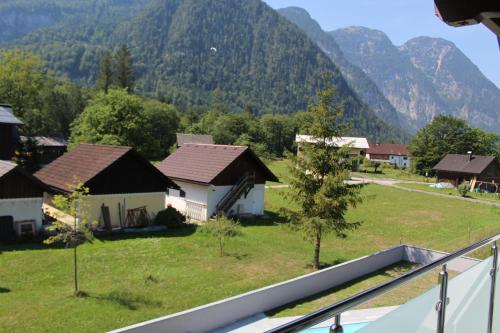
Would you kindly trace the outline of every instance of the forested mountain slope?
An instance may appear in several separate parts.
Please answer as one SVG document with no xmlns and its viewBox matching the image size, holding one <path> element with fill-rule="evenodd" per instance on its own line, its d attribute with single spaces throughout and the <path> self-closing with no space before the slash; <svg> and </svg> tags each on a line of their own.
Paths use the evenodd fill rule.
<svg viewBox="0 0 500 333">
<path fill-rule="evenodd" d="M 113 49 L 125 43 L 130 47 L 136 63 L 137 92 L 181 105 L 208 105 L 212 91 L 218 87 L 223 91 L 225 100 L 235 110 L 240 110 L 250 105 L 260 113 L 278 113 L 289 114 L 307 109 L 308 103 L 322 83 L 325 73 L 329 74 L 337 88 L 339 98 L 345 102 L 345 118 L 353 123 L 353 134 L 366 135 L 374 139 L 392 139 L 399 140 L 405 137 L 401 130 L 394 129 L 378 118 L 376 114 L 358 98 L 329 57 L 297 27 L 259 0 L 94 0 L 87 6 L 75 1 L 52 0 L 48 1 L 63 12 L 49 22 L 17 39 L 3 40 L 7 47 L 20 47 L 41 55 L 49 68 L 59 75 L 65 75 L 77 82 L 85 84 L 94 84 L 98 70 L 100 58 L 106 49 Z M 15 4 L 36 4 L 42 1 L 9 1 Z M 84 6 L 72 13 L 79 6 Z"/>
</svg>

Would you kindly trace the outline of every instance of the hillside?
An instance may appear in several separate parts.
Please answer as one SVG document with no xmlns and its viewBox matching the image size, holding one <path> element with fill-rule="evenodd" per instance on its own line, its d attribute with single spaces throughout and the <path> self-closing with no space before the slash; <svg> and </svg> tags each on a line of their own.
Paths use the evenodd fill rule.
<svg viewBox="0 0 500 333">
<path fill-rule="evenodd" d="M 382 119 L 387 123 L 398 128 L 404 127 L 405 123 L 401 123 L 398 113 L 395 109 L 385 97 L 374 82 L 360 69 L 349 62 L 345 57 L 343 53 L 333 37 L 322 29 L 316 21 L 312 19 L 308 12 L 301 8 L 297 7 L 290 7 L 279 9 L 278 12 L 301 29 L 328 55 L 339 69 L 349 85 L 358 95 L 365 104 L 369 105 L 372 110 Z M 408 126 L 405 130 L 411 130 Z"/>
<path fill-rule="evenodd" d="M 66 75 L 76 82 L 87 84 L 94 84 L 100 58 L 104 50 L 126 44 L 131 48 L 136 65 L 137 91 L 145 95 L 156 97 L 180 105 L 205 105 L 209 103 L 211 93 L 218 87 L 223 91 L 225 100 L 237 111 L 250 105 L 261 113 L 280 113 L 289 114 L 306 109 L 308 104 L 321 84 L 325 73 L 331 74 L 339 96 L 346 104 L 345 118 L 353 123 L 353 134 L 366 135 L 374 139 L 387 140 L 400 140 L 406 137 L 401 130 L 393 129 L 378 118 L 376 114 L 360 100 L 344 80 L 340 72 L 327 55 L 323 52 L 299 29 L 259 0 L 174 0 L 112 1 L 98 0 L 92 1 L 92 5 L 71 14 L 62 10 L 62 4 L 69 6 L 74 1 L 52 0 L 52 4 L 59 7 L 65 14 L 21 37 L 7 42 L 9 47 L 21 47 L 41 55 L 50 69 L 60 75 Z M 18 1 L 11 3 L 30 3 L 30 0 Z M 135 5 L 131 11 L 127 3 Z M 5 9 L 0 9 L 0 17 Z"/>
<path fill-rule="evenodd" d="M 416 38 L 399 47 L 395 46 L 383 32 L 362 27 L 351 27 L 330 32 L 348 60 L 363 70 L 377 85 L 399 114 L 400 120 L 415 130 L 425 125 L 437 114 L 448 114 L 465 119 L 473 126 L 500 133 L 500 90 L 483 76 L 476 66 L 452 43 L 444 40 L 426 37 Z"/>
</svg>

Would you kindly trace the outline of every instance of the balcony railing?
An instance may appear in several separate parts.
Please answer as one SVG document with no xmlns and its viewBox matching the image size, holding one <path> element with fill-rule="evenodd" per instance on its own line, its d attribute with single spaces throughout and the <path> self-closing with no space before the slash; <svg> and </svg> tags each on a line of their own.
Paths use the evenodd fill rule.
<svg viewBox="0 0 500 333">
<path fill-rule="evenodd" d="M 340 333 L 343 332 L 341 317 L 342 313 L 354 307 L 392 290 L 415 279 L 416 278 L 438 267 L 442 267 L 439 276 L 440 285 L 439 292 L 435 294 L 437 298 L 433 304 L 437 315 L 434 325 L 436 332 L 441 333 L 445 332 L 446 318 L 446 310 L 450 300 L 448 293 L 448 274 L 446 266 L 448 262 L 472 252 L 489 244 L 493 243 L 492 247 L 491 268 L 486 270 L 487 273 L 479 272 L 479 274 L 489 275 L 490 282 L 488 304 L 483 304 L 488 313 L 484 313 L 484 318 L 487 318 L 486 329 L 487 333 L 493 332 L 493 311 L 495 303 L 495 293 L 496 277 L 498 269 L 498 249 L 495 242 L 500 238 L 500 233 L 495 235 L 422 266 L 408 273 L 377 286 L 362 292 L 312 313 L 268 331 L 265 333 L 274 333 L 299 332 L 332 318 L 335 318 L 335 324 L 330 328 L 330 332 Z M 488 265 L 489 261 L 483 263 Z"/>
</svg>

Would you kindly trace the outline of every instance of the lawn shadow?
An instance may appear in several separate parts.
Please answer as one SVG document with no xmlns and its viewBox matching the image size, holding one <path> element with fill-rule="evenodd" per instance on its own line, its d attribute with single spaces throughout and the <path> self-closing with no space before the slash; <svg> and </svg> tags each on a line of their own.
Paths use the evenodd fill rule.
<svg viewBox="0 0 500 333">
<path fill-rule="evenodd" d="M 280 307 L 265 312 L 266 316 L 272 317 L 283 311 L 287 310 L 292 309 L 303 304 L 311 302 L 321 298 L 354 286 L 356 284 L 368 279 L 378 276 L 383 276 L 393 278 L 402 274 L 410 270 L 415 267 L 415 265 L 407 262 L 400 262 L 385 267 L 379 270 L 375 271 L 371 273 L 337 286 L 331 288 L 324 291 L 298 300 L 284 305 Z M 388 271 L 394 271 L 391 275 Z M 341 299 L 337 300 L 340 301 Z"/>
<path fill-rule="evenodd" d="M 0 287 L 0 293 L 7 293 L 11 292 L 11 289 L 7 288 Z"/>
<path fill-rule="evenodd" d="M 239 221 L 242 226 L 270 226 L 283 224 L 287 223 L 287 219 L 279 214 L 275 212 L 269 211 L 265 211 L 265 215 L 260 217 L 246 218 Z"/>
<path fill-rule="evenodd" d="M 224 252 L 224 256 L 230 257 L 234 258 L 238 260 L 242 260 L 248 258 L 249 256 L 249 254 L 247 253 L 240 253 L 234 252 L 232 253 L 228 252 Z"/>
<path fill-rule="evenodd" d="M 132 239 L 158 238 L 184 237 L 190 236 L 196 232 L 198 225 L 190 224 L 181 228 L 170 229 L 161 231 L 141 232 L 119 232 L 107 234 L 96 235 L 96 238 L 103 242 L 110 241 L 116 241 Z"/>
<path fill-rule="evenodd" d="M 40 241 L 20 241 L 16 242 L 0 242 L 0 255 L 2 252 L 19 251 L 45 250 L 64 249 L 66 248 L 64 244 L 56 244 L 56 243 L 48 245 L 43 243 Z"/>
<path fill-rule="evenodd" d="M 94 298 L 100 301 L 110 302 L 126 308 L 133 311 L 137 310 L 142 307 L 162 307 L 163 303 L 162 302 L 150 299 L 142 295 L 135 294 L 128 291 L 113 291 L 107 294 L 99 295 L 91 295 L 90 297 Z"/>
</svg>

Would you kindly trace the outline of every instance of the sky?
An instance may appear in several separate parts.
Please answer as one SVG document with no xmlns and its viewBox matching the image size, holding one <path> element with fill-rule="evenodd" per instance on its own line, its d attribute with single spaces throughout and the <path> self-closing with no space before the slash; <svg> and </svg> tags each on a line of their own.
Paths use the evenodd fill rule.
<svg viewBox="0 0 500 333">
<path fill-rule="evenodd" d="M 324 31 L 329 31 L 349 26 L 362 26 L 383 31 L 387 34 L 394 44 L 398 46 L 403 44 L 409 39 L 420 36 L 440 37 L 453 42 L 473 63 L 477 65 L 483 74 L 500 88 L 500 49 L 495 35 L 483 25 L 477 25 L 458 28 L 450 27 L 437 18 L 434 13 L 434 0 L 428 0 L 282 0 L 263 0 L 275 9 L 292 6 L 296 6 L 306 9 L 314 20 L 319 22 Z"/>
</svg>

